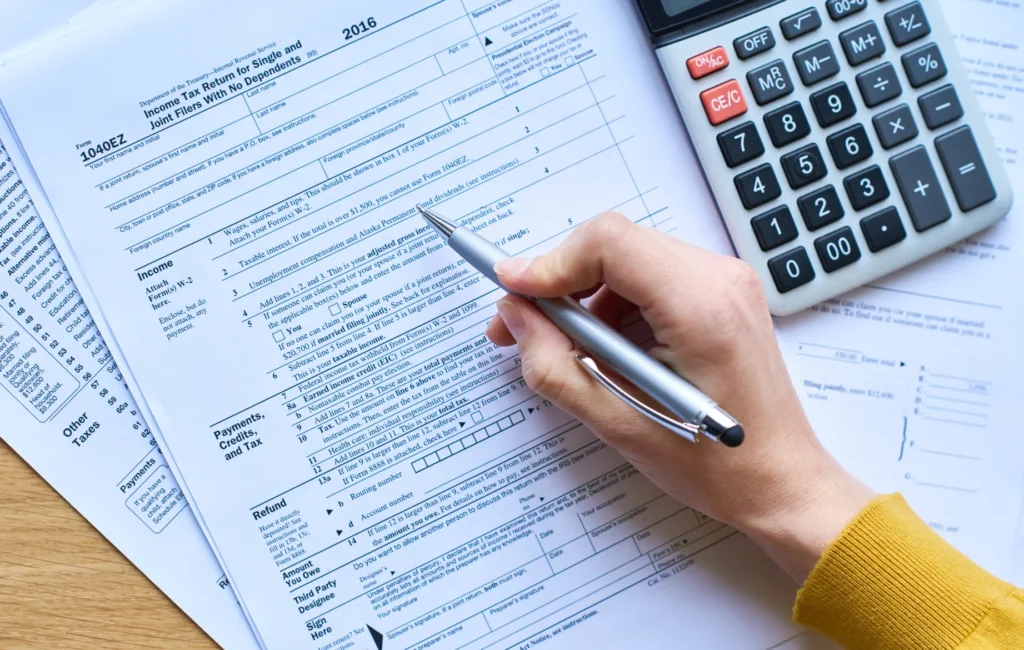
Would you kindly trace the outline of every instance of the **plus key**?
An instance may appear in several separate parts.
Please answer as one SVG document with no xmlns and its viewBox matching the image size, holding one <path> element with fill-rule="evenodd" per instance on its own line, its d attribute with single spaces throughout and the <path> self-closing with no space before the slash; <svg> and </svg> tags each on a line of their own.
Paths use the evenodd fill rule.
<svg viewBox="0 0 1024 650">
<path fill-rule="evenodd" d="M 901 195 L 907 207 L 911 222 L 919 233 L 951 219 L 951 211 L 925 147 L 918 146 L 891 158 L 890 165 Z"/>
</svg>

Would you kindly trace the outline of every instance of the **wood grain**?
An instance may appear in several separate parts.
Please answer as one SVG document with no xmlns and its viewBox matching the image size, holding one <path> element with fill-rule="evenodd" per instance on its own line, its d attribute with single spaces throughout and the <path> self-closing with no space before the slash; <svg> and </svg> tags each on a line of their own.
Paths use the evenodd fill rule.
<svg viewBox="0 0 1024 650">
<path fill-rule="evenodd" d="M 0 648 L 7 650 L 38 648 L 63 648 L 109 650 L 144 648 L 214 648 L 218 647 L 185 615 L 3 442 L 0 440 Z"/>
</svg>

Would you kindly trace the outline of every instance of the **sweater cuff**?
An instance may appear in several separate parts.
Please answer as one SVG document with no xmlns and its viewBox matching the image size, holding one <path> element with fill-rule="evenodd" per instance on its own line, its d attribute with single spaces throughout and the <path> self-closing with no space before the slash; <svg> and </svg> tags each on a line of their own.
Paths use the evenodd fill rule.
<svg viewBox="0 0 1024 650">
<path fill-rule="evenodd" d="M 822 555 L 798 594 L 793 613 L 794 621 L 822 632 L 847 647 L 870 648 L 956 648 L 968 637 L 998 600 L 1006 596 L 1012 588 L 984 571 L 945 542 L 914 513 L 900 494 L 877 497 L 856 517 Z"/>
</svg>

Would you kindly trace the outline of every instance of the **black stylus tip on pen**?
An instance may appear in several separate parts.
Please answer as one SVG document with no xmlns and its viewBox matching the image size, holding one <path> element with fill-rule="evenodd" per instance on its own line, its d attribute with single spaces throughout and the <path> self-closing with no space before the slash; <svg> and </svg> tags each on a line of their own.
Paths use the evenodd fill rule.
<svg viewBox="0 0 1024 650">
<path fill-rule="evenodd" d="M 727 447 L 734 448 L 740 446 L 744 440 L 745 434 L 741 425 L 737 424 L 725 430 L 719 437 L 719 441 Z"/>
</svg>

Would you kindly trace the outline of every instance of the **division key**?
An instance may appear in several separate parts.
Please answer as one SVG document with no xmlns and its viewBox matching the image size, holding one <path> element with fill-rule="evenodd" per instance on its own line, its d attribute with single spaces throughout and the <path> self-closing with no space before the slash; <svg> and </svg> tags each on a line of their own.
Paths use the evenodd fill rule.
<svg viewBox="0 0 1024 650">
<path fill-rule="evenodd" d="M 963 126 L 951 132 L 938 137 L 935 142 L 936 148 L 961 210 L 967 212 L 996 199 L 996 192 L 972 133 L 969 126 Z"/>
</svg>

